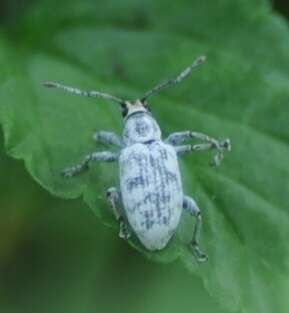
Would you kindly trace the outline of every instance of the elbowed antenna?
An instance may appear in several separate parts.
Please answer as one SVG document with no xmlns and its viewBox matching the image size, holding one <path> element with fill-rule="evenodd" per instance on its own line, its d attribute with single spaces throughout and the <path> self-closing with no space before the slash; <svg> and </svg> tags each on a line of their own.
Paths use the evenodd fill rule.
<svg viewBox="0 0 289 313">
<path fill-rule="evenodd" d="M 84 91 L 77 88 L 72 87 L 63 85 L 55 82 L 46 81 L 48 82 L 42 82 L 43 86 L 50 88 L 57 88 L 62 89 L 66 91 L 80 96 L 93 97 L 97 97 L 106 99 L 111 100 L 120 104 L 121 105 L 122 105 L 126 102 L 125 101 L 121 99 L 114 96 L 96 91 Z"/>
<path fill-rule="evenodd" d="M 177 76 L 176 78 L 168 80 L 156 86 L 145 94 L 141 99 L 142 102 L 144 102 L 151 96 L 172 85 L 176 84 L 180 82 L 184 79 L 191 73 L 192 69 L 202 64 L 206 60 L 206 56 L 200 56 L 188 67 Z"/>
</svg>

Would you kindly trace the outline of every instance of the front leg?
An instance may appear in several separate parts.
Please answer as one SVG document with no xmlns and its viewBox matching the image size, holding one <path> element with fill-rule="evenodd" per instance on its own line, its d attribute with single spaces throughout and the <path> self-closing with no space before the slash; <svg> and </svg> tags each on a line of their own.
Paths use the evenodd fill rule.
<svg viewBox="0 0 289 313">
<path fill-rule="evenodd" d="M 62 175 L 66 177 L 70 177 L 78 175 L 87 170 L 90 162 L 93 161 L 113 162 L 117 160 L 118 159 L 118 155 L 119 154 L 108 151 L 105 151 L 101 152 L 94 152 L 90 154 L 87 155 L 83 160 L 83 161 L 76 165 L 66 169 L 62 172 Z"/>
<path fill-rule="evenodd" d="M 191 139 L 197 139 L 211 144 L 216 148 L 222 146 L 228 150 L 230 150 L 230 140 L 228 139 L 223 140 L 225 141 L 219 141 L 205 134 L 197 132 L 188 131 L 185 131 L 181 132 L 176 132 L 169 135 L 165 140 L 165 142 L 170 144 L 174 146 L 182 144 L 185 141 Z"/>
<path fill-rule="evenodd" d="M 194 145 L 186 145 L 176 146 L 175 149 L 176 153 L 177 151 L 177 155 L 184 155 L 192 152 L 199 151 L 204 151 L 211 150 L 215 148 L 212 144 L 198 144 Z M 218 150 L 213 159 L 213 160 L 210 164 L 214 166 L 219 166 L 224 157 L 223 153 L 223 149 L 218 149 Z"/>
<path fill-rule="evenodd" d="M 165 140 L 165 142 L 174 146 L 182 144 L 183 142 L 192 138 L 191 135 L 191 131 L 184 131 L 182 132 L 176 132 L 169 135 Z"/>
<path fill-rule="evenodd" d="M 93 134 L 93 139 L 97 142 L 102 142 L 100 143 L 115 145 L 119 147 L 123 147 L 123 143 L 121 138 L 119 136 L 112 132 L 104 131 L 98 131 Z"/>
<path fill-rule="evenodd" d="M 184 132 L 179 132 L 171 134 L 166 140 L 167 143 L 174 145 L 177 152 L 180 155 L 195 151 L 201 151 L 214 149 L 218 151 L 217 152 L 213 160 L 212 165 L 220 165 L 221 162 L 224 156 L 223 155 L 224 150 L 230 151 L 231 147 L 229 138 L 222 141 L 219 141 L 213 138 L 201 133 L 187 131 Z M 176 146 L 189 139 L 197 139 L 207 142 L 204 144 Z"/>
</svg>

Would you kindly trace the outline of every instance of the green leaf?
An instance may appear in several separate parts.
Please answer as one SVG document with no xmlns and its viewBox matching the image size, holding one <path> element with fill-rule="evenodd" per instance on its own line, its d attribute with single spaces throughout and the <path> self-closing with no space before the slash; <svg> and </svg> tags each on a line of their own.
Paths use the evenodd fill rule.
<svg viewBox="0 0 289 313">
<path fill-rule="evenodd" d="M 288 107 L 289 64 L 288 60 L 289 42 L 288 28 L 284 21 L 272 14 L 266 1 L 248 0 L 203 2 L 180 1 L 169 4 L 165 1 L 107 1 L 96 4 L 92 1 L 67 0 L 60 3 L 55 1 L 41 1 L 28 12 L 14 29 L 2 36 L 0 48 L 1 76 L 1 90 L 0 119 L 4 132 L 7 152 L 13 157 L 24 160 L 27 169 L 34 179 L 54 195 L 65 198 L 75 198 L 81 196 L 103 222 L 117 228 L 107 209 L 104 197 L 106 188 L 118 184 L 117 167 L 106 164 L 93 166 L 87 175 L 65 181 L 59 174 L 62 169 L 79 161 L 85 154 L 96 149 L 91 137 L 93 131 L 97 129 L 112 130 L 121 134 L 122 125 L 119 110 L 114 104 L 75 97 L 57 91 L 45 90 L 40 83 L 47 80 L 53 80 L 86 89 L 96 89 L 131 99 L 140 95 L 156 83 L 179 72 L 200 54 L 208 55 L 208 62 L 182 84 L 152 99 L 153 113 L 163 130 L 164 137 L 172 132 L 190 129 L 203 132 L 218 138 L 230 137 L 234 149 L 226 156 L 221 168 L 208 168 L 210 156 L 199 154 L 188 156 L 181 161 L 185 192 L 194 197 L 202 209 L 204 222 L 202 245 L 210 257 L 208 264 L 197 264 L 187 244 L 191 236 L 193 223 L 190 217 L 184 214 L 177 236 L 163 252 L 150 254 L 133 241 L 134 246 L 154 261 L 169 262 L 177 259 L 202 278 L 207 289 L 230 312 L 286 312 L 284 283 L 288 270 L 288 254 L 289 216 L 288 211 L 289 173 L 288 169 L 289 151 Z"/>
<path fill-rule="evenodd" d="M 187 311 L 197 307 L 200 312 L 225 313 L 208 295 L 198 278 L 194 275 L 187 275 L 187 271 L 180 265 L 173 263 L 164 267 L 160 264 L 150 262 L 123 241 L 118 239 L 115 233 L 95 219 L 91 210 L 79 201 L 73 200 L 61 200 L 52 196 L 33 181 L 23 167 L 22 162 L 17 162 L 3 154 L 2 137 L 0 132 L 0 153 L 1 157 L 0 168 L 0 225 L 0 266 L 1 270 L 0 293 L 0 306 L 2 312 L 35 312 L 50 313 L 67 312 L 71 313 L 104 312 L 119 312 L 119 307 L 124 307 L 127 313 L 135 312 L 144 313 L 154 312 L 156 308 L 161 312 L 171 313 L 177 310 Z"/>
</svg>

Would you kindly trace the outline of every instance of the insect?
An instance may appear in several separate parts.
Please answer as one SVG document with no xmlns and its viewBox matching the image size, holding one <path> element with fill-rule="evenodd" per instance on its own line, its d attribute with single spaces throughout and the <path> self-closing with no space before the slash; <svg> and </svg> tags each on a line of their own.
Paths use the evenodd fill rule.
<svg viewBox="0 0 289 313">
<path fill-rule="evenodd" d="M 127 101 L 114 96 L 96 91 L 86 91 L 52 82 L 43 83 L 45 87 L 59 88 L 71 93 L 82 96 L 103 98 L 117 103 L 121 106 L 124 123 L 122 138 L 114 133 L 106 131 L 98 131 L 93 136 L 94 140 L 101 143 L 114 145 L 119 148 L 119 152 L 106 151 L 90 153 L 78 164 L 64 170 L 62 174 L 66 177 L 76 176 L 88 169 L 90 162 L 118 162 L 119 168 L 120 190 L 114 187 L 108 189 L 106 195 L 110 207 L 119 224 L 119 237 L 128 240 L 133 232 L 147 249 L 152 251 L 163 249 L 175 233 L 183 210 L 189 212 L 196 220 L 192 235 L 191 248 L 198 262 L 206 261 L 208 256 L 199 248 L 199 243 L 202 221 L 200 209 L 192 197 L 183 194 L 182 182 L 178 162 L 178 157 L 193 152 L 215 149 L 216 153 L 213 159 L 213 165 L 219 165 L 223 158 L 223 150 L 230 150 L 230 139 L 219 141 L 204 134 L 191 131 L 176 132 L 169 135 L 166 139 L 162 140 L 160 127 L 152 115 L 147 102 L 148 98 L 168 87 L 179 83 L 191 73 L 193 69 L 205 61 L 205 56 L 200 56 L 175 78 L 166 81 L 156 86 L 135 101 Z M 205 142 L 198 144 L 183 144 L 186 140 L 195 139 Z"/>
</svg>

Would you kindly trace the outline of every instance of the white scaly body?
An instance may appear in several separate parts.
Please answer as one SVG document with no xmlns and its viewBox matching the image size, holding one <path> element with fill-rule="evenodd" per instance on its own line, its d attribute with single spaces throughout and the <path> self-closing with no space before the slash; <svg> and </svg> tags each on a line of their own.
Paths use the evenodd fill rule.
<svg viewBox="0 0 289 313">
<path fill-rule="evenodd" d="M 159 250 L 165 247 L 167 243 L 174 233 L 178 225 L 182 210 L 183 196 L 181 180 L 176 153 L 173 147 L 160 141 L 155 141 L 148 144 L 136 143 L 122 150 L 119 160 L 120 172 L 120 185 L 124 209 L 129 223 L 137 236 L 145 247 L 150 250 Z"/>
<path fill-rule="evenodd" d="M 161 141 L 161 132 L 159 126 L 149 113 L 139 111 L 132 114 L 126 119 L 123 134 L 123 139 L 126 147 L 121 151 L 119 159 L 120 175 L 120 186 L 123 204 L 127 220 L 137 236 L 144 246 L 150 250 L 159 250 L 165 247 L 167 243 L 172 236 L 179 222 L 182 210 L 183 202 L 183 196 L 181 180 L 176 151 L 171 145 L 166 144 Z"/>
</svg>

